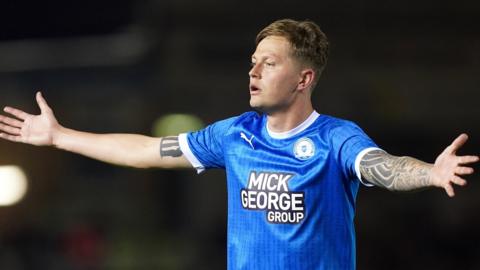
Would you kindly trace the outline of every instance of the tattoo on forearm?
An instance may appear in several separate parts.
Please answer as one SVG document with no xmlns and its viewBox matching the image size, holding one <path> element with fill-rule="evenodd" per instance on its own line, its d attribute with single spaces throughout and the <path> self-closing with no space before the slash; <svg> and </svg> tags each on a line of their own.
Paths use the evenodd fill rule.
<svg viewBox="0 0 480 270">
<path fill-rule="evenodd" d="M 178 138 L 177 136 L 171 136 L 167 137 L 161 138 L 160 143 L 160 156 L 163 157 L 179 157 L 183 154 L 180 148 Z"/>
<path fill-rule="evenodd" d="M 384 187 L 390 190 L 405 191 L 430 186 L 431 182 L 429 174 L 431 168 L 430 164 L 421 161 L 410 157 L 399 157 L 393 156 L 381 150 L 374 150 L 367 153 L 360 162 L 360 171 L 363 178 L 368 181 L 378 186 Z"/>
</svg>

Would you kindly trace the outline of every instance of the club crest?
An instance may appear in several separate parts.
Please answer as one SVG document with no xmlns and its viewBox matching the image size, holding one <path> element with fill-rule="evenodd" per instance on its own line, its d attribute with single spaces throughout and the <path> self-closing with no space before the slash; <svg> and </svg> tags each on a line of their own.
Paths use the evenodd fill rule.
<svg viewBox="0 0 480 270">
<path fill-rule="evenodd" d="M 312 157 L 315 153 L 315 146 L 312 140 L 308 138 L 304 137 L 302 138 L 301 138 L 295 142 L 293 151 L 296 158 L 300 160 L 306 160 Z"/>
</svg>

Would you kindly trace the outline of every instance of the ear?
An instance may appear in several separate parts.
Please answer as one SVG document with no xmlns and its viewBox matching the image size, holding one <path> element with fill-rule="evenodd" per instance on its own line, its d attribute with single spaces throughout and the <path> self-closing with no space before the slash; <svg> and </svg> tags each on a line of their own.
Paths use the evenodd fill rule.
<svg viewBox="0 0 480 270">
<path fill-rule="evenodd" d="M 297 90 L 304 91 L 302 90 L 308 89 L 310 88 L 315 78 L 315 74 L 316 75 L 314 70 L 310 68 L 306 68 L 308 69 L 303 69 L 300 74 L 300 77 L 299 82 L 297 86 Z"/>
</svg>

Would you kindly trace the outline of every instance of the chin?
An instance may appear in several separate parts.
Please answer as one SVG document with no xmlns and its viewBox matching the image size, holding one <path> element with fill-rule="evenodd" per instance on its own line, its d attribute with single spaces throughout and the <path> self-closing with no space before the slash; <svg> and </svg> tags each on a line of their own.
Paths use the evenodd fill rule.
<svg viewBox="0 0 480 270">
<path fill-rule="evenodd" d="M 250 102 L 250 107 L 254 110 L 258 112 L 264 113 L 268 114 L 269 112 L 268 108 L 264 106 L 260 105 L 262 104 L 254 103 Z"/>
<path fill-rule="evenodd" d="M 264 111 L 260 108 L 262 107 L 257 104 L 252 102 L 250 102 L 250 107 L 254 110 L 262 112 Z"/>
<path fill-rule="evenodd" d="M 255 98 L 251 98 L 249 103 L 251 108 L 253 108 L 253 109 L 257 110 L 261 107 L 262 107 L 260 103 L 259 101 L 258 103 L 258 100 L 253 99 Z"/>
<path fill-rule="evenodd" d="M 254 108 L 257 107 L 257 102 L 254 101 L 253 98 L 250 98 L 250 99 L 249 103 L 250 107 Z"/>
<path fill-rule="evenodd" d="M 277 106 L 276 106 L 272 104 L 267 104 L 263 103 L 259 100 L 254 98 L 251 98 L 249 103 L 251 108 L 256 111 L 267 114 L 269 114 L 273 112 L 277 109 L 278 109 Z"/>
</svg>

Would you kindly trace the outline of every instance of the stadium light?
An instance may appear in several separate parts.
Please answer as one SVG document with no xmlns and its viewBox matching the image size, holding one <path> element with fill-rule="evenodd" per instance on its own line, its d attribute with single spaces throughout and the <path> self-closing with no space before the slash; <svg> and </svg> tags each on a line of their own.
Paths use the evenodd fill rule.
<svg viewBox="0 0 480 270">
<path fill-rule="evenodd" d="M 8 166 L 0 166 L 0 206 L 10 206 L 15 204 L 21 200 L 24 196 L 27 190 L 28 185 L 26 176 L 22 169 L 17 166 L 10 165 Z"/>
<path fill-rule="evenodd" d="M 203 121 L 198 117 L 194 115 L 190 114 L 168 114 L 158 118 L 153 124 L 152 130 L 152 134 L 159 137 L 164 136 L 178 135 L 180 133 L 191 131 L 195 131 L 204 127 Z"/>
</svg>

